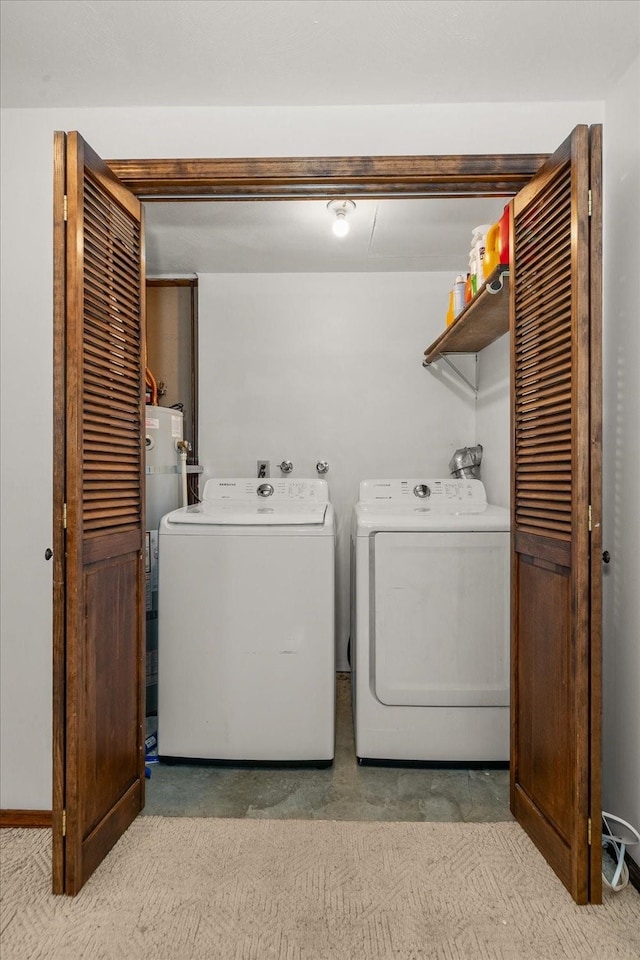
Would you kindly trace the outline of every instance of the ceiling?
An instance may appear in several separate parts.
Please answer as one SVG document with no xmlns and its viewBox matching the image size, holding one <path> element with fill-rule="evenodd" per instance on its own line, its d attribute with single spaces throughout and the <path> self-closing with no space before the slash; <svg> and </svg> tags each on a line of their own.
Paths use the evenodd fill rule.
<svg viewBox="0 0 640 960">
<path fill-rule="evenodd" d="M 101 106 L 336 105 L 598 100 L 630 62 L 638 48 L 639 3 L 635 0 L 364 0 L 58 0 L 1 0 L 1 103 L 3 107 Z"/>
<path fill-rule="evenodd" d="M 1 107 L 295 106 L 600 100 L 636 55 L 640 44 L 640 2 L 636 0 L 327 0 L 9 0 L 0 0 Z M 324 201 L 230 201 L 146 204 L 147 268 L 150 275 L 221 272 L 431 270 L 465 271 L 472 227 L 497 219 L 506 200 L 354 199 L 356 206 L 349 237 L 338 241 L 330 234 L 330 217 Z"/>
<path fill-rule="evenodd" d="M 498 220 L 506 198 L 456 199 L 355 199 L 355 210 L 349 215 L 350 231 L 345 238 L 336 238 L 331 230 L 335 216 L 327 208 L 327 200 L 174 202 L 145 204 L 145 225 L 147 272 L 148 276 L 244 272 L 248 273 L 438 271 L 466 274 L 473 227 Z"/>
</svg>

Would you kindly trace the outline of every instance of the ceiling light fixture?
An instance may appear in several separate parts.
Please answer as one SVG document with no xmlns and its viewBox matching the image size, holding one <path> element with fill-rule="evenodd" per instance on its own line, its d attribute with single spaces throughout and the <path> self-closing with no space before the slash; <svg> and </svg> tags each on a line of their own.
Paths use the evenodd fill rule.
<svg viewBox="0 0 640 960">
<path fill-rule="evenodd" d="M 356 206 L 353 201 L 346 199 L 333 199 L 326 206 L 335 216 L 332 228 L 333 232 L 336 237 L 344 237 L 349 233 L 350 225 L 347 219 L 347 215 L 353 212 Z"/>
</svg>

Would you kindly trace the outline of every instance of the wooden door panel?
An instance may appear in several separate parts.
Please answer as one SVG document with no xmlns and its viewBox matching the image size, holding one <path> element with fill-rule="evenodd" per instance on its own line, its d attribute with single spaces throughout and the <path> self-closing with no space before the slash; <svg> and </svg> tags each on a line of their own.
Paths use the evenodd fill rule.
<svg viewBox="0 0 640 960">
<path fill-rule="evenodd" d="M 520 597 L 518 630 L 521 641 L 520 668 L 537 677 L 547 672 L 554 677 L 555 682 L 522 691 L 520 702 L 520 731 L 521 741 L 519 790 L 531 793 L 535 786 L 537 800 L 544 814 L 568 836 L 571 826 L 571 798 L 573 794 L 572 779 L 558 776 L 572 739 L 564 721 L 570 708 L 568 701 L 570 666 L 567 655 L 568 644 L 554 642 L 558 636 L 568 638 L 570 625 L 570 585 L 567 568 L 548 569 L 526 558 L 519 563 L 517 588 Z M 543 604 L 533 599 L 543 597 Z"/>
<path fill-rule="evenodd" d="M 91 707 L 85 711 L 85 748 L 82 754 L 81 781 L 92 786 L 83 798 L 83 821 L 87 831 L 93 830 L 103 817 L 105 810 L 110 810 L 139 778 L 139 750 L 137 700 L 138 669 L 137 640 L 137 552 L 86 566 L 84 588 L 87 609 L 86 642 L 83 652 L 85 659 L 82 672 L 85 678 L 86 696 Z"/>
<path fill-rule="evenodd" d="M 514 796 L 514 814 L 546 845 L 555 849 L 553 867 L 567 885 L 570 879 L 570 846 L 574 828 L 574 765 L 567 767 L 566 758 L 572 755 L 574 734 L 565 719 L 572 714 L 569 700 L 571 667 L 569 660 L 571 612 L 570 567 L 521 555 L 517 563 L 516 591 L 519 597 L 517 631 L 519 642 L 519 669 L 523 675 L 534 677 L 551 677 L 554 681 L 532 685 L 521 684 L 519 688 L 518 735 L 518 775 Z M 547 829 L 561 842 L 551 845 L 546 837 Z"/>
<path fill-rule="evenodd" d="M 59 487 L 66 503 L 65 564 L 64 589 L 56 601 L 64 610 L 55 620 L 62 632 L 55 644 L 56 656 L 64 658 L 65 669 L 56 669 L 54 728 L 54 742 L 65 772 L 54 792 L 54 892 L 76 893 L 144 805 L 144 452 L 143 448 L 144 384 L 144 266 L 141 206 L 77 133 L 69 133 L 65 143 L 66 228 L 63 249 L 56 245 L 56 282 L 65 285 L 55 324 L 63 329 L 55 341 L 64 345 L 64 356 L 57 355 L 55 388 L 62 433 L 57 439 L 64 454 L 64 469 L 58 468 Z"/>
</svg>

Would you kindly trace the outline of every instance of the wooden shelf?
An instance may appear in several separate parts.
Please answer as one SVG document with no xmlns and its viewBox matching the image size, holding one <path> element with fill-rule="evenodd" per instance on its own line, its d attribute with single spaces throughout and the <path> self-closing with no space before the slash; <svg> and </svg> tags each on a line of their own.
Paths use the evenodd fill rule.
<svg viewBox="0 0 640 960">
<path fill-rule="evenodd" d="M 425 351 L 423 365 L 427 366 L 444 354 L 455 353 L 477 353 L 509 330 L 509 304 L 508 265 L 499 265 L 470 302 L 454 321 Z"/>
</svg>

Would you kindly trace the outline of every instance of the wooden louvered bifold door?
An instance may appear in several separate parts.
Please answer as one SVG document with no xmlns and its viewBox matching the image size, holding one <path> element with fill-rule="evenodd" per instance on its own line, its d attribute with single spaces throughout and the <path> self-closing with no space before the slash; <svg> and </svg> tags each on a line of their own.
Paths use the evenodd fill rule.
<svg viewBox="0 0 640 960">
<path fill-rule="evenodd" d="M 591 887 L 589 848 L 590 786 L 590 530 L 590 403 L 589 202 L 589 129 L 580 127 L 513 201 L 512 370 L 512 505 L 513 563 L 511 804 L 513 811 L 578 902 L 585 902 L 598 891 Z"/>
<path fill-rule="evenodd" d="M 144 804 L 143 706 L 144 624 L 144 451 L 142 446 L 144 399 L 144 292 L 141 206 L 80 137 L 72 133 L 67 136 L 66 375 L 66 519 L 67 590 L 65 616 L 66 648 L 66 701 L 65 784 L 59 800 L 66 814 L 64 845 L 64 892 L 76 893 Z"/>
</svg>

